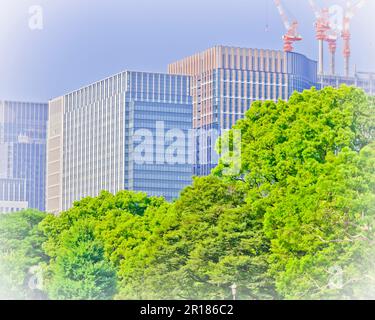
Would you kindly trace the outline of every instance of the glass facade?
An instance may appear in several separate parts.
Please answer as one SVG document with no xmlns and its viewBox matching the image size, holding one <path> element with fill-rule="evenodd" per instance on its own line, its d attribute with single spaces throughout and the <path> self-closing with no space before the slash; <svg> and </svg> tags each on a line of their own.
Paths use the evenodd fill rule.
<svg viewBox="0 0 375 320">
<path fill-rule="evenodd" d="M 152 153 L 145 163 L 134 163 L 129 165 L 125 180 L 125 186 L 129 189 L 139 191 L 145 191 L 150 195 L 163 195 L 168 201 L 178 197 L 180 191 L 186 186 L 191 184 L 192 180 L 192 167 L 189 163 L 189 137 L 192 127 L 192 104 L 158 103 L 139 101 L 134 101 L 129 103 L 129 109 L 131 116 L 131 121 L 129 125 L 129 137 L 135 137 L 137 132 L 143 130 L 147 130 L 152 133 L 152 137 L 158 137 L 157 128 L 163 132 L 160 136 L 164 141 L 161 148 L 157 146 L 155 138 L 151 145 Z M 138 148 L 141 139 L 134 140 L 128 145 L 132 148 Z M 175 138 L 181 136 L 181 140 L 173 144 Z M 178 155 L 174 155 L 172 152 L 177 152 L 177 150 L 181 150 Z M 125 162 L 130 160 L 125 154 Z M 169 133 L 170 138 L 164 136 Z M 170 152 L 165 151 L 172 147 Z M 172 133 L 177 129 L 177 133 Z"/>
<path fill-rule="evenodd" d="M 374 96 L 375 94 L 375 73 L 367 72 L 355 72 L 355 76 L 347 77 L 336 75 L 335 76 L 329 75 L 319 75 L 319 83 L 322 88 L 329 86 L 336 88 L 343 84 L 350 86 L 355 86 L 364 90 L 368 94 Z"/>
<path fill-rule="evenodd" d="M 51 122 L 49 129 L 48 150 L 47 211 L 58 212 L 69 209 L 75 201 L 88 196 L 96 196 L 103 190 L 115 193 L 124 189 L 146 192 L 150 195 L 164 196 L 168 201 L 176 198 L 183 187 L 191 183 L 192 165 L 187 162 L 178 162 L 168 161 L 166 152 L 164 161 L 155 161 L 160 157 L 155 136 L 158 125 L 163 125 L 165 136 L 176 130 L 187 137 L 192 127 L 192 100 L 190 94 L 190 77 L 183 76 L 127 71 L 103 80 L 54 100 L 50 102 Z M 151 135 L 149 150 L 151 150 L 152 160 L 141 162 L 137 157 L 141 142 L 147 138 L 147 134 Z M 187 148 L 187 144 L 175 141 L 169 145 L 166 138 L 165 150 Z M 143 137 L 138 137 L 140 133 L 146 132 Z"/>
<path fill-rule="evenodd" d="M 168 201 L 177 198 L 181 190 L 192 183 L 192 166 L 189 162 L 189 135 L 192 129 L 192 99 L 189 93 L 190 78 L 183 76 L 174 76 L 163 74 L 154 74 L 138 72 L 132 72 L 128 74 L 129 80 L 128 90 L 125 95 L 125 108 L 129 121 L 124 125 L 128 131 L 126 135 L 129 139 L 127 145 L 129 149 L 125 151 L 125 189 L 147 192 L 149 195 L 164 196 Z M 145 159 L 135 160 L 135 154 L 144 140 L 143 130 L 151 134 L 152 140 L 148 146 L 149 156 Z M 158 144 L 158 138 L 164 141 Z"/>
<path fill-rule="evenodd" d="M 280 51 L 218 46 L 168 65 L 169 74 L 182 74 L 191 76 L 191 91 L 193 98 L 193 127 L 196 131 L 195 144 L 195 157 L 194 174 L 200 176 L 208 175 L 218 162 L 218 156 L 215 151 L 217 137 L 225 130 L 232 128 L 236 121 L 242 118 L 253 102 L 259 100 L 263 101 L 268 100 L 288 99 L 294 90 L 301 91 L 317 85 L 317 63 L 300 54 L 294 53 L 285 53 Z"/>
<path fill-rule="evenodd" d="M 319 88 L 317 73 L 317 64 L 316 62 L 306 58 L 305 56 L 294 52 L 287 52 L 287 64 L 288 86 L 288 94 L 287 99 L 291 96 L 294 91 L 302 92 L 304 90 L 313 87 Z"/>
<path fill-rule="evenodd" d="M 48 104 L 4 101 L 0 101 L 0 212 L 16 211 L 27 208 L 45 210 L 46 145 L 46 141 L 48 114 Z"/>
</svg>

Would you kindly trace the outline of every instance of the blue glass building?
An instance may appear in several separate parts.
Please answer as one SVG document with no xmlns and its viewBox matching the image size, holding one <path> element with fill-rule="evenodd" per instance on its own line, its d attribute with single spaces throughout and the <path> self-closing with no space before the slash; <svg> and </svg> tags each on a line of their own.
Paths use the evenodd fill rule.
<svg viewBox="0 0 375 320">
<path fill-rule="evenodd" d="M 46 163 L 46 141 L 48 114 L 48 104 L 23 102 L 0 101 L 0 212 L 12 212 L 27 208 L 32 208 L 45 211 L 45 185 Z"/>
<path fill-rule="evenodd" d="M 292 95 L 294 91 L 302 92 L 303 90 L 308 89 L 312 87 L 320 88 L 317 73 L 317 62 L 309 59 L 305 56 L 301 54 L 293 52 L 287 52 L 286 55 L 287 62 L 286 64 L 287 68 L 288 86 L 288 96 L 285 98 L 288 99 Z"/>
<path fill-rule="evenodd" d="M 115 193 L 123 189 L 146 192 L 148 195 L 163 196 L 169 201 L 177 197 L 182 188 L 190 184 L 192 176 L 192 165 L 189 160 L 189 132 L 192 128 L 192 98 L 190 94 L 190 78 L 186 76 L 126 71 L 50 101 L 49 107 L 50 117 L 48 132 L 47 212 L 60 212 L 70 208 L 75 201 L 88 196 L 96 196 L 103 190 Z"/>
<path fill-rule="evenodd" d="M 131 151 L 125 154 L 125 189 L 137 191 L 146 191 L 149 195 L 164 196 L 168 201 L 177 198 L 181 190 L 192 182 L 192 166 L 190 162 L 189 140 L 192 129 L 192 99 L 189 93 L 189 78 L 182 76 L 174 76 L 136 72 L 128 73 L 129 79 L 129 86 L 125 96 L 125 102 L 126 118 L 130 118 L 127 136 L 129 139 L 129 147 Z M 141 143 L 144 139 L 143 130 L 149 131 L 153 141 L 150 147 L 151 152 L 148 157 L 141 154 L 138 162 L 134 155 L 138 149 L 143 152 Z M 181 141 L 175 141 L 179 136 Z M 179 155 L 176 154 L 179 149 Z"/>
</svg>

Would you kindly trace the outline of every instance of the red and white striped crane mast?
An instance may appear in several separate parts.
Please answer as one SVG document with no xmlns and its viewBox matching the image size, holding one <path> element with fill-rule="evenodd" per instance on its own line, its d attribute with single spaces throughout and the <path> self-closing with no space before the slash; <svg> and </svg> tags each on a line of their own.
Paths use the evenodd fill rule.
<svg viewBox="0 0 375 320">
<path fill-rule="evenodd" d="M 338 30 L 335 30 L 331 28 L 328 32 L 327 35 L 327 40 L 331 57 L 330 66 L 330 71 L 331 75 L 335 75 L 336 73 L 336 56 L 337 44 L 338 38 L 340 34 Z"/>
<path fill-rule="evenodd" d="M 298 22 L 294 21 L 290 23 L 283 6 L 280 0 L 274 0 L 276 6 L 282 19 L 285 28 L 286 28 L 287 32 L 282 38 L 284 42 L 284 46 L 283 48 L 285 52 L 291 52 L 294 50 L 293 45 L 294 42 L 300 41 L 304 38 L 298 33 Z"/>
<path fill-rule="evenodd" d="M 335 41 L 332 35 L 332 38 L 329 42 L 328 39 L 329 37 L 327 33 L 331 31 L 329 19 L 329 8 L 324 8 L 320 9 L 316 4 L 315 0 L 309 0 L 310 5 L 315 15 L 316 19 L 315 27 L 316 31 L 316 38 L 319 44 L 319 52 L 318 71 L 319 75 L 324 73 L 324 41 L 328 41 L 330 44 L 330 50 L 332 55 L 331 62 L 331 72 L 334 67 L 334 58 L 336 50 L 336 46 L 337 36 Z"/>
</svg>

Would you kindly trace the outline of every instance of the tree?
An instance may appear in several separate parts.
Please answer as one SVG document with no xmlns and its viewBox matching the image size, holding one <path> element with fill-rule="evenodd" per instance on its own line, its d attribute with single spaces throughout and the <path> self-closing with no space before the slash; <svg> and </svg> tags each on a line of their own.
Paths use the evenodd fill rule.
<svg viewBox="0 0 375 320">
<path fill-rule="evenodd" d="M 36 276 L 30 273 L 30 269 L 48 260 L 42 250 L 42 243 L 46 240 L 38 228 L 38 224 L 45 218 L 45 214 L 35 210 L 25 210 L 19 212 L 0 215 L 0 299 L 29 299 L 36 298 L 34 288 L 30 288 L 29 281 L 31 277 Z"/>
<path fill-rule="evenodd" d="M 375 291 L 362 290 L 375 286 L 374 278 L 367 276 L 372 271 L 375 260 L 371 254 L 374 243 L 374 205 L 375 201 L 374 188 L 374 165 L 375 153 L 364 150 L 359 154 L 345 149 L 336 156 L 328 155 L 317 180 L 312 183 L 308 173 L 300 173 L 305 179 L 296 179 L 288 184 L 285 191 L 285 196 L 267 213 L 265 227 L 268 235 L 272 240 L 272 247 L 271 264 L 279 291 L 287 298 L 300 299 L 326 299 L 330 298 L 341 299 L 353 299 L 364 298 Z"/>
<path fill-rule="evenodd" d="M 224 177 L 222 173 L 227 164 L 221 162 L 213 173 L 227 181 L 242 180 L 247 189 L 247 202 L 263 219 L 264 231 L 270 243 L 269 267 L 279 293 L 286 298 L 304 299 L 327 298 L 362 298 L 364 282 L 374 278 L 370 274 L 375 262 L 369 259 L 374 239 L 374 161 L 373 149 L 375 121 L 374 98 L 367 97 L 361 90 L 344 86 L 339 89 L 307 90 L 302 93 L 294 93 L 288 102 L 255 102 L 244 118 L 233 127 L 242 131 L 242 169 L 239 175 Z M 331 284 L 340 280 L 340 285 Z"/>
<path fill-rule="evenodd" d="M 95 237 L 94 230 L 94 225 L 89 219 L 80 221 L 67 230 L 63 232 L 60 238 L 60 245 L 48 268 L 49 273 L 52 275 L 47 284 L 47 288 L 51 299 L 98 300 L 112 299 L 115 294 L 117 289 L 117 282 L 116 271 L 105 258 L 103 244 Z"/>
<path fill-rule="evenodd" d="M 275 294 L 273 286 L 266 274 L 267 269 L 266 254 L 268 245 L 262 230 L 262 226 L 256 218 L 245 209 L 244 191 L 239 183 L 226 183 L 215 177 L 211 176 L 202 178 L 195 178 L 192 186 L 185 189 L 178 200 L 168 208 L 163 208 L 158 214 L 160 223 L 158 228 L 154 228 L 153 236 L 145 240 L 136 251 L 137 255 L 126 257 L 121 264 L 119 273 L 122 279 L 119 299 L 217 299 L 230 298 L 231 292 L 229 287 L 235 282 L 240 285 L 239 290 L 240 297 L 249 299 L 270 298 Z M 148 261 L 141 266 L 140 261 Z"/>
<path fill-rule="evenodd" d="M 58 216 L 49 215 L 40 225 L 47 239 L 43 246 L 46 253 L 50 258 L 50 262 L 46 269 L 47 276 L 46 285 L 51 298 L 58 299 L 111 299 L 117 293 L 117 273 L 119 261 L 123 258 L 121 254 L 124 242 L 130 234 L 135 233 L 134 241 L 142 241 L 141 235 L 132 230 L 138 219 L 143 216 L 148 207 L 159 206 L 165 202 L 160 198 L 147 197 L 145 194 L 126 191 L 122 191 L 115 195 L 103 191 L 96 199 L 89 197 L 76 202 L 72 208 Z"/>
</svg>

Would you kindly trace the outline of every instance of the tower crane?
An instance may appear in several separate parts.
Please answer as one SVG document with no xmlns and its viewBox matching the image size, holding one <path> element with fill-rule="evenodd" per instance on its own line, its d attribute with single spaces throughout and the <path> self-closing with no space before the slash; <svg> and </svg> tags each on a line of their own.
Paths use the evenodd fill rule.
<svg viewBox="0 0 375 320">
<path fill-rule="evenodd" d="M 327 40 L 329 48 L 331 58 L 330 63 L 330 69 L 331 75 L 335 75 L 336 71 L 335 69 L 336 67 L 336 59 L 337 41 L 339 36 L 339 32 L 336 30 L 330 29 L 328 32 L 327 36 Z"/>
<path fill-rule="evenodd" d="M 324 73 L 324 41 L 328 41 L 332 57 L 331 58 L 331 70 L 334 74 L 335 57 L 336 47 L 337 47 L 336 43 L 338 35 L 335 36 L 330 26 L 329 19 L 329 8 L 324 8 L 320 9 L 316 4 L 315 0 L 309 0 L 310 5 L 313 11 L 316 18 L 315 28 L 316 30 L 316 38 L 319 44 L 319 52 L 318 71 L 319 75 Z M 328 34 L 330 31 L 330 37 Z"/>
<path fill-rule="evenodd" d="M 344 42 L 344 48 L 343 52 L 345 68 L 345 76 L 348 77 L 350 72 L 350 65 L 351 47 L 350 43 L 351 37 L 350 25 L 351 21 L 355 14 L 357 10 L 361 8 L 365 5 L 366 1 L 367 0 L 359 0 L 354 3 L 351 1 L 347 1 L 343 20 L 343 30 L 341 36 Z"/>
<path fill-rule="evenodd" d="M 284 46 L 283 48 L 285 52 L 290 52 L 294 50 L 293 45 L 294 42 L 300 41 L 304 38 L 298 33 L 298 22 L 294 21 L 290 23 L 283 6 L 281 2 L 281 0 L 274 0 L 276 6 L 282 19 L 285 28 L 286 28 L 287 32 L 282 38 L 284 42 Z"/>
</svg>

